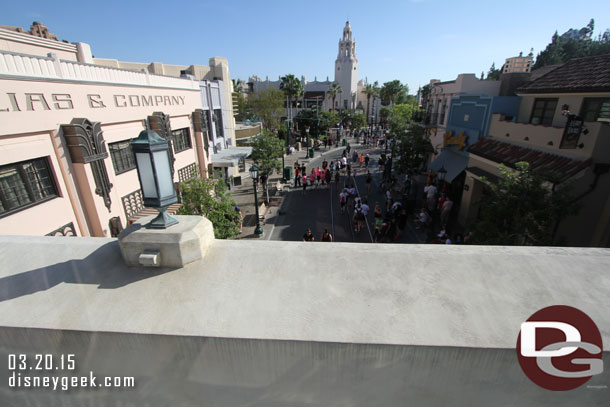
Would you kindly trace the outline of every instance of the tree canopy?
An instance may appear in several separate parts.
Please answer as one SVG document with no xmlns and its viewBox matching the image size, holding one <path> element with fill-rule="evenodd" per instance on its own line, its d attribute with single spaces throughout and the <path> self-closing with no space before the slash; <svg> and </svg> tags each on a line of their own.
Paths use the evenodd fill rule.
<svg viewBox="0 0 610 407">
<path fill-rule="evenodd" d="M 252 139 L 251 146 L 253 147 L 251 158 L 259 169 L 260 174 L 271 175 L 275 171 L 281 171 L 281 158 L 284 152 L 284 144 L 282 140 L 278 138 L 275 134 L 265 129 L 260 134 Z"/>
<path fill-rule="evenodd" d="M 332 82 L 329 88 L 328 93 L 329 98 L 332 100 L 332 106 L 330 110 L 330 111 L 334 111 L 335 109 L 335 104 L 336 96 L 342 92 L 342 89 L 340 85 L 336 82 Z"/>
<path fill-rule="evenodd" d="M 238 234 L 240 229 L 239 224 L 241 220 L 235 209 L 236 204 L 232 199 L 230 194 L 227 190 L 227 185 L 225 179 L 203 178 L 198 177 L 185 182 L 181 183 L 181 189 L 182 205 L 177 213 L 180 215 L 195 215 L 204 216 L 212 222 L 215 236 L 218 239 L 226 239 L 234 236 Z"/>
<path fill-rule="evenodd" d="M 280 127 L 280 121 L 285 112 L 284 107 L 284 95 L 278 90 L 269 88 L 264 90 L 255 92 L 249 96 L 246 109 L 245 110 L 250 112 L 252 117 L 254 116 L 263 122 L 263 127 L 270 129 L 276 129 Z"/>
<path fill-rule="evenodd" d="M 553 190 L 543 177 L 531 171 L 528 162 L 517 162 L 514 170 L 499 164 L 500 176 L 496 184 L 487 180 L 484 198 L 480 203 L 479 218 L 474 226 L 472 239 L 472 243 L 491 245 L 551 245 L 553 241 L 553 229 L 556 223 L 568 216 L 578 212 L 578 206 L 573 198 L 569 186 L 559 186 Z"/>
<path fill-rule="evenodd" d="M 395 129 L 393 136 L 395 140 L 394 154 L 396 157 L 393 161 L 393 166 L 396 171 L 400 173 L 413 175 L 419 173 L 423 168 L 430 150 L 430 142 L 426 135 L 423 127 L 413 124 L 411 125 L 403 124 L 400 130 Z"/>
<path fill-rule="evenodd" d="M 489 70 L 485 79 L 486 80 L 499 80 L 502 72 L 501 69 L 496 69 L 495 65 L 495 61 L 491 66 Z"/>
<path fill-rule="evenodd" d="M 402 84 L 399 80 L 392 80 L 394 81 L 385 82 L 380 90 L 380 94 L 383 106 L 387 106 L 391 103 L 393 104 L 400 100 L 400 101 L 404 102 L 403 98 L 406 98 L 408 91 L 408 87 L 406 84 Z"/>
<path fill-rule="evenodd" d="M 571 29 L 567 31 L 560 36 L 556 31 L 552 37 L 550 42 L 543 51 L 538 54 L 533 68 L 536 69 L 548 65 L 563 63 L 571 59 L 576 58 L 606 54 L 610 53 L 610 30 L 606 29 L 604 33 L 600 33 L 596 39 L 593 34 L 595 26 L 594 19 L 591 19 L 588 25 L 580 29 Z"/>
</svg>

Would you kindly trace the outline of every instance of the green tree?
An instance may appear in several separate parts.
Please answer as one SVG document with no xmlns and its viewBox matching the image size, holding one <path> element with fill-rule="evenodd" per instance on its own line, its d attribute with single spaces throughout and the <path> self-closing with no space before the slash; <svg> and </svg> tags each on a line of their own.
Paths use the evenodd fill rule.
<svg viewBox="0 0 610 407">
<path fill-rule="evenodd" d="M 180 215 L 194 215 L 203 216 L 212 222 L 215 236 L 218 239 L 226 239 L 237 235 L 240 229 L 239 224 L 240 218 L 235 209 L 236 204 L 232 199 L 230 194 L 227 190 L 227 185 L 225 179 L 201 178 L 197 177 L 181 184 L 182 194 L 182 205 L 177 213 Z"/>
<path fill-rule="evenodd" d="M 253 147 L 251 158 L 259 169 L 259 174 L 263 176 L 267 181 L 262 184 L 264 193 L 266 198 L 266 202 L 269 202 L 268 189 L 268 182 L 271 175 L 275 172 L 280 172 L 282 169 L 282 158 L 284 151 L 284 142 L 273 133 L 265 129 L 259 135 L 253 138 L 251 145 Z"/>
<path fill-rule="evenodd" d="M 330 129 L 336 127 L 337 123 L 339 123 L 340 119 L 339 115 L 334 112 L 326 112 L 320 111 L 320 133 L 326 133 Z"/>
<path fill-rule="evenodd" d="M 391 109 L 390 109 L 386 107 L 381 107 L 380 112 L 380 119 L 381 123 L 386 124 L 388 123 L 391 113 Z"/>
<path fill-rule="evenodd" d="M 594 18 L 586 26 L 580 29 L 570 29 L 560 36 L 555 30 L 550 42 L 543 51 L 538 54 L 533 69 L 537 69 L 544 66 L 549 65 L 564 63 L 571 59 L 591 56 L 602 55 L 610 53 L 610 30 L 607 30 L 596 38 L 593 36 L 595 25 Z"/>
<path fill-rule="evenodd" d="M 363 90 L 363 93 L 367 95 L 367 114 L 366 112 L 367 121 L 370 121 L 370 102 L 371 98 L 376 96 L 379 94 L 380 90 L 377 80 L 372 84 L 366 84 Z"/>
<path fill-rule="evenodd" d="M 240 79 L 232 79 L 233 87 L 233 92 L 236 93 L 243 93 L 244 87 L 244 82 Z"/>
<path fill-rule="evenodd" d="M 367 127 L 367 121 L 365 115 L 362 113 L 356 113 L 352 115 L 351 120 L 351 127 L 355 129 L 359 129 L 362 128 Z"/>
<path fill-rule="evenodd" d="M 269 88 L 261 91 L 255 92 L 248 97 L 248 110 L 260 120 L 263 122 L 263 126 L 267 129 L 279 129 L 281 117 L 284 115 L 285 111 L 283 107 L 284 103 L 284 95 L 278 90 Z"/>
<path fill-rule="evenodd" d="M 408 86 L 404 85 L 398 80 L 392 80 L 394 81 L 385 82 L 382 87 L 380 91 L 380 95 L 384 106 L 395 103 L 395 99 L 400 95 L 405 95 L 405 98 L 408 91 Z"/>
<path fill-rule="evenodd" d="M 496 69 L 495 66 L 495 62 L 493 62 L 489 70 L 485 79 L 486 80 L 499 80 L 502 72 L 501 71 L 500 69 Z"/>
<path fill-rule="evenodd" d="M 431 149 L 430 142 L 425 134 L 425 130 L 422 126 L 401 124 L 395 127 L 393 136 L 396 140 L 394 150 L 394 154 L 395 158 L 392 164 L 395 170 L 399 173 L 413 175 L 421 172 L 426 161 L 428 153 Z"/>
<path fill-rule="evenodd" d="M 290 113 L 290 117 L 295 117 L 292 114 L 292 99 L 296 100 L 303 95 L 304 91 L 303 85 L 300 80 L 296 78 L 293 74 L 288 74 L 280 78 L 280 89 L 288 99 L 288 108 Z"/>
<path fill-rule="evenodd" d="M 579 208 L 572 196 L 570 187 L 561 185 L 551 188 L 549 184 L 541 174 L 530 171 L 530 165 L 526 162 L 517 162 L 514 171 L 501 164 L 499 165 L 500 175 L 497 183 L 486 181 L 486 191 L 480 204 L 479 220 L 474 225 L 472 243 L 492 245 L 551 245 L 553 241 L 552 230 L 556 223 L 570 215 L 576 214 Z"/>
<path fill-rule="evenodd" d="M 342 89 L 340 85 L 336 82 L 332 82 L 329 88 L 328 93 L 329 97 L 332 101 L 332 106 L 330 110 L 328 111 L 335 111 L 335 104 L 336 96 L 342 92 Z"/>
</svg>

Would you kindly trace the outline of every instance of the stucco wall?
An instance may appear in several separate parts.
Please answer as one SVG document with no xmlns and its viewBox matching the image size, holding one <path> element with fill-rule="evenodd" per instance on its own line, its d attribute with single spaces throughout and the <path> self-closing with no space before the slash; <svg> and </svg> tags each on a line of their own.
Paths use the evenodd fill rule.
<svg viewBox="0 0 610 407">
<path fill-rule="evenodd" d="M 134 376 L 135 389 L 85 389 L 66 392 L 59 391 L 7 388 L 9 371 L 0 369 L 0 398 L 5 406 L 21 405 L 26 400 L 29 405 L 42 404 L 49 406 L 79 406 L 99 403 L 129 406 L 197 406 L 202 405 L 235 407 L 304 406 L 363 406 L 394 407 L 400 405 L 431 406 L 575 406 L 606 406 L 608 390 L 583 387 L 569 392 L 553 392 L 544 390 L 527 379 L 520 369 L 514 349 L 495 349 L 358 344 L 173 336 L 30 329 L 2 327 L 0 331 L 0 358 L 6 361 L 9 353 L 21 353 L 74 354 L 77 368 L 73 375 L 88 375 L 91 370 L 97 378 L 109 376 Z M 610 375 L 607 371 L 591 380 L 590 385 L 608 383 Z M 50 372 L 50 376 L 70 375 L 68 371 Z M 610 358 L 610 352 L 605 352 L 604 359 Z"/>
<path fill-rule="evenodd" d="M 4 217 L 0 218 L 0 230 L 7 233 L 22 235 L 44 235 L 66 224 L 73 222 L 76 233 L 80 234 L 67 190 L 53 145 L 49 133 L 35 133 L 18 138 L 6 138 L 0 141 L 0 166 L 42 157 L 46 158 L 57 187 L 58 197 Z M 27 144 L 27 148 L 22 147 Z"/>
</svg>

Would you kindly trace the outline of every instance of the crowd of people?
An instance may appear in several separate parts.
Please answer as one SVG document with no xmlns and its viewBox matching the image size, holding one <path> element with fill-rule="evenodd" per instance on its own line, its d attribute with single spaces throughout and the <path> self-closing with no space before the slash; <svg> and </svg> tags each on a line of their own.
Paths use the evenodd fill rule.
<svg viewBox="0 0 610 407">
<path fill-rule="evenodd" d="M 308 168 L 297 161 L 294 165 L 294 185 L 302 188 L 304 194 L 308 187 L 329 187 L 334 180 L 337 187 L 340 214 L 348 214 L 351 226 L 356 234 L 369 227 L 373 242 L 386 243 L 400 241 L 409 222 L 413 222 L 414 229 L 426 234 L 426 243 L 458 244 L 467 242 L 468 238 L 459 233 L 452 233 L 450 229 L 450 219 L 454 204 L 445 185 L 439 188 L 430 178 L 425 186 L 423 200 L 416 200 L 418 189 L 411 177 L 407 176 L 400 182 L 391 172 L 391 158 L 381 154 L 377 162 L 377 171 L 383 175 L 377 184 L 382 198 L 374 203 L 372 220 L 369 216 L 371 209 L 368 202 L 374 180 L 370 169 L 371 157 L 366 151 L 355 151 L 348 142 L 340 157 L 335 160 L 324 159 L 320 167 Z M 362 132 L 352 134 L 357 138 L 356 142 L 365 146 L 383 147 L 387 141 L 383 132 Z M 363 197 L 360 196 L 353 177 L 359 174 L 364 174 L 365 191 Z M 332 236 L 326 229 L 319 240 L 324 241 L 334 241 Z M 303 237 L 303 241 L 315 241 L 310 229 Z M 324 143 L 325 148 L 332 142 L 338 142 L 338 138 Z M 416 206 L 416 202 L 421 202 L 421 206 Z"/>
</svg>

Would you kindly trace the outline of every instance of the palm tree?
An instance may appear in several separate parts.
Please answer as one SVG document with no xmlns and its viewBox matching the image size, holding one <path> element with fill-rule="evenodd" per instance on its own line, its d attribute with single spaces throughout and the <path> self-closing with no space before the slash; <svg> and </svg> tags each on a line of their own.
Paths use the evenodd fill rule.
<svg viewBox="0 0 610 407">
<path fill-rule="evenodd" d="M 376 97 L 379 93 L 379 89 L 378 82 L 376 81 L 372 84 L 367 83 L 364 88 L 363 91 L 367 96 L 367 122 L 371 121 L 370 120 L 370 101 L 371 97 Z"/>
<path fill-rule="evenodd" d="M 330 111 L 333 111 L 335 108 L 335 101 L 337 94 L 338 94 L 342 93 L 342 89 L 340 85 L 336 82 L 333 82 L 330 86 L 328 92 L 329 97 L 332 99 L 332 107 Z"/>
<path fill-rule="evenodd" d="M 396 96 L 405 91 L 408 92 L 408 88 L 407 88 L 398 80 L 394 80 L 389 82 L 384 83 L 380 91 L 381 96 L 383 101 L 385 101 L 381 103 L 389 102 L 394 107 L 394 100 Z"/>
<path fill-rule="evenodd" d="M 280 88 L 288 98 L 288 106 L 290 113 L 290 117 L 292 117 L 292 107 L 291 102 L 293 98 L 296 99 L 301 96 L 304 92 L 303 86 L 300 80 L 296 78 L 293 74 L 288 74 L 280 78 Z"/>
<path fill-rule="evenodd" d="M 239 94 L 243 93 L 243 86 L 244 82 L 240 79 L 232 79 L 233 87 L 233 93 L 237 93 Z"/>
</svg>

